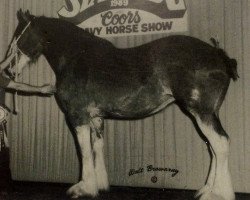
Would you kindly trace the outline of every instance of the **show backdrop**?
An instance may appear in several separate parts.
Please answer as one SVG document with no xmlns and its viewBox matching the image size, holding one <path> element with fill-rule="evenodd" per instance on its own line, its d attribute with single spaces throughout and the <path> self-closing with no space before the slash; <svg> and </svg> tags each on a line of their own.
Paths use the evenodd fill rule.
<svg viewBox="0 0 250 200">
<path fill-rule="evenodd" d="M 69 21 L 89 32 L 102 37 L 108 37 L 132 35 L 140 35 L 161 33 L 180 32 L 187 31 L 187 9 L 184 0 L 132 0 L 84 0 L 65 0 L 66 5 L 61 8 L 58 13 L 59 18 Z"/>
<path fill-rule="evenodd" d="M 29 10 L 33 15 L 61 18 L 70 21 L 100 37 L 104 37 L 120 48 L 134 47 L 171 34 L 187 34 L 209 42 L 210 37 L 217 37 L 220 42 L 220 46 L 228 52 L 229 56 L 237 59 L 240 78 L 236 83 L 231 83 L 224 103 L 221 109 L 220 115 L 223 125 L 231 138 L 230 167 L 236 192 L 250 192 L 250 131 L 249 117 L 250 113 L 250 91 L 248 87 L 250 83 L 250 29 L 250 2 L 246 0 L 239 1 L 231 0 L 143 0 L 113 1 L 99 0 L 0 0 L 0 58 L 4 57 L 5 52 L 17 25 L 16 13 L 18 9 Z M 105 159 L 111 185 L 191 189 L 197 189 L 204 185 L 209 166 L 209 155 L 205 144 L 198 135 L 191 121 L 174 104 L 156 115 L 142 120 L 130 121 L 115 121 L 109 120 L 105 122 Z M 72 136 L 67 127 L 63 114 L 58 107 L 54 97 L 19 96 L 18 100 L 19 108 L 19 115 L 9 114 L 8 129 L 11 148 L 11 167 L 13 180 L 34 181 L 63 182 L 70 183 L 77 182 L 79 174 L 79 165 Z M 24 70 L 19 80 L 34 85 L 41 85 L 55 82 L 55 77 L 45 58 L 41 57 L 37 62 Z M 9 93 L 6 97 L 6 104 L 13 109 L 13 96 Z M 153 168 L 164 168 L 166 171 L 154 171 Z"/>
</svg>

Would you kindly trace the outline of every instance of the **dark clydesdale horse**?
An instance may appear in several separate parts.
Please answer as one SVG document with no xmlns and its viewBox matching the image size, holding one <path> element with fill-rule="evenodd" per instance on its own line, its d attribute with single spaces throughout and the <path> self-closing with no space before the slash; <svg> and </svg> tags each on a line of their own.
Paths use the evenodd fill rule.
<svg viewBox="0 0 250 200">
<path fill-rule="evenodd" d="M 20 51 L 20 62 L 17 66 L 19 71 L 29 62 L 33 62 L 42 54 L 46 57 L 56 76 L 56 85 L 57 91 L 55 95 L 60 106 L 74 130 L 81 150 L 82 160 L 82 180 L 68 190 L 68 194 L 75 198 L 86 195 L 96 196 L 99 190 L 107 190 L 109 186 L 104 162 L 103 149 L 103 119 L 140 119 L 154 114 L 165 108 L 169 104 L 174 102 L 195 119 L 200 129 L 209 142 L 209 146 L 212 153 L 211 167 L 207 181 L 204 187 L 198 191 L 196 196 L 203 200 L 214 200 L 218 199 L 231 200 L 235 199 L 228 165 L 229 147 L 229 138 L 222 126 L 219 119 L 219 109 L 223 101 L 231 79 L 236 80 L 238 77 L 236 69 L 237 61 L 228 57 L 225 52 L 216 45 L 212 46 L 197 39 L 186 36 L 170 36 L 138 47 L 126 49 L 117 49 L 109 42 L 88 33 L 68 22 L 52 18 L 38 17 L 19 11 L 17 15 L 19 23 L 13 37 L 18 38 L 17 46 Z"/>
</svg>

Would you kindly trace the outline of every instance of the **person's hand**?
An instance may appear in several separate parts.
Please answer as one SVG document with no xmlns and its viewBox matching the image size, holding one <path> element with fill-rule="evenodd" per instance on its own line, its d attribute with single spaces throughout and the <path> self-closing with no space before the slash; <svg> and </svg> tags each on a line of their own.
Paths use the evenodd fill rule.
<svg viewBox="0 0 250 200">
<path fill-rule="evenodd" d="M 46 84 L 42 86 L 41 87 L 41 92 L 42 94 L 46 94 L 53 95 L 56 91 L 56 87 L 54 85 Z"/>
</svg>

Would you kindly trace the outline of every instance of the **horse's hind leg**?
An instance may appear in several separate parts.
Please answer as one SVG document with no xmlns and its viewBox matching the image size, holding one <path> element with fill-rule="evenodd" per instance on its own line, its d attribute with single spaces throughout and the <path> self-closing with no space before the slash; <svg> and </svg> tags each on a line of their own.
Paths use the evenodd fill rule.
<svg viewBox="0 0 250 200">
<path fill-rule="evenodd" d="M 77 138 L 79 143 L 82 156 L 82 180 L 78 183 L 71 187 L 67 192 L 67 194 L 71 196 L 73 198 L 77 198 L 81 196 L 89 196 L 96 197 L 98 193 L 96 175 L 95 176 L 94 166 L 93 155 L 92 151 L 91 138 L 90 126 L 88 125 L 83 125 L 76 128 Z"/>
<path fill-rule="evenodd" d="M 108 176 L 107 173 L 105 165 L 104 154 L 104 137 L 103 139 L 104 123 L 103 118 L 99 117 L 96 117 L 91 120 L 91 127 L 93 132 L 91 134 L 94 136 L 92 137 L 93 143 L 93 149 L 95 156 L 94 163 L 95 167 L 95 171 L 97 182 L 97 188 L 100 190 L 108 190 L 109 188 Z"/>
<path fill-rule="evenodd" d="M 215 179 L 216 165 L 216 159 L 214 151 L 209 143 L 209 147 L 211 152 L 211 164 L 210 169 L 207 180 L 205 186 L 201 188 L 201 189 L 196 192 L 195 197 L 196 198 L 206 194 L 209 194 L 212 190 L 212 188 L 214 184 Z"/>
<path fill-rule="evenodd" d="M 216 114 L 199 114 L 193 113 L 198 124 L 201 130 L 208 140 L 214 153 L 215 161 L 214 168 L 209 172 L 214 174 L 213 170 L 215 169 L 215 178 L 214 175 L 210 173 L 209 177 L 211 176 L 210 183 L 214 185 L 208 187 L 211 189 L 206 191 L 201 194 L 200 199 L 205 200 L 234 200 L 235 197 L 231 180 L 231 176 L 229 170 L 228 162 L 229 152 L 229 140 L 228 136 L 221 125 L 220 121 Z"/>
</svg>

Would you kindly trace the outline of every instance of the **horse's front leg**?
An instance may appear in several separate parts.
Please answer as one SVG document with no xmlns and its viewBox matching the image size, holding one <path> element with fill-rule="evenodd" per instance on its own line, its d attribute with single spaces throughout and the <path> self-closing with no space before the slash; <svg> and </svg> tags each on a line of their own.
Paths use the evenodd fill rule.
<svg viewBox="0 0 250 200">
<path fill-rule="evenodd" d="M 104 122 L 103 118 L 99 117 L 96 117 L 91 120 L 91 122 L 92 136 L 93 144 L 93 148 L 95 156 L 94 162 L 95 168 L 95 172 L 97 180 L 97 186 L 99 190 L 108 190 L 109 188 L 108 176 L 107 173 L 105 165 L 104 152 L 104 138 L 103 134 L 104 128 Z"/>
<path fill-rule="evenodd" d="M 71 196 L 73 198 L 77 198 L 81 196 L 90 196 L 94 197 L 97 196 L 98 192 L 96 176 L 94 168 L 94 164 L 92 147 L 91 142 L 91 132 L 90 125 L 81 125 L 83 126 L 79 126 L 76 128 L 77 138 L 80 146 L 82 158 L 82 180 L 78 183 L 71 187 L 67 192 L 67 194 Z"/>
</svg>

